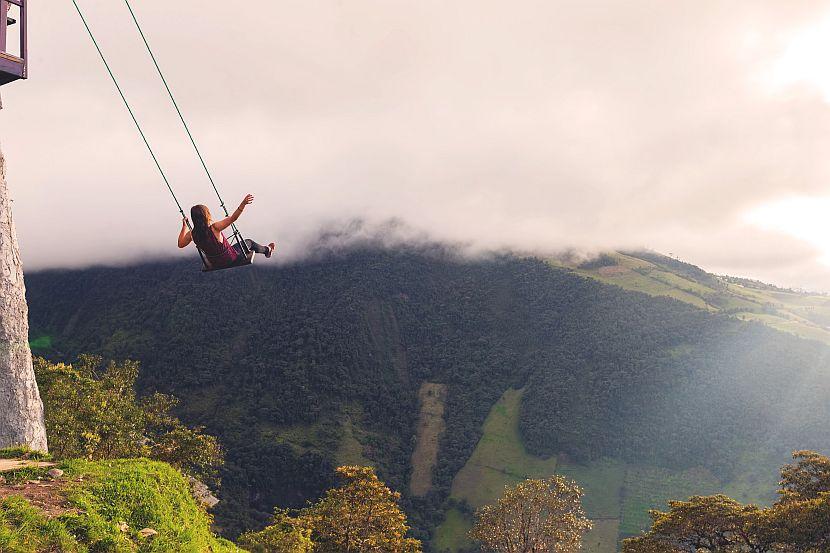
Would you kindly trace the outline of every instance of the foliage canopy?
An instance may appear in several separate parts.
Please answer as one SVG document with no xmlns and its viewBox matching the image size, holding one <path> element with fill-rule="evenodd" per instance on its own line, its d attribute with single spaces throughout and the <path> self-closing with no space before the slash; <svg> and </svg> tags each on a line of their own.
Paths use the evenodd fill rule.
<svg viewBox="0 0 830 553">
<path fill-rule="evenodd" d="M 287 511 L 278 509 L 270 526 L 260 532 L 243 534 L 239 543 L 255 553 L 304 553 L 312 550 L 317 553 L 420 553 L 422 544 L 417 540 L 406 536 L 409 530 L 405 515 L 399 507 L 400 494 L 392 491 L 378 479 L 372 467 L 342 466 L 335 470 L 342 484 L 327 491 L 323 498 L 292 516 Z"/>
<path fill-rule="evenodd" d="M 586 518 L 581 501 L 583 493 L 580 487 L 573 482 L 561 476 L 553 476 L 546 479 L 529 479 L 507 488 L 497 504 L 484 506 L 476 512 L 476 522 L 470 533 L 471 537 L 482 544 L 486 550 L 498 553 L 575 553 L 580 550 L 584 533 L 591 528 L 591 522 Z"/>
<path fill-rule="evenodd" d="M 103 365 L 100 357 L 81 355 L 75 364 L 52 363 L 40 357 L 33 360 L 43 402 L 52 456 L 59 459 L 80 458 L 91 460 L 144 457 L 167 462 L 191 475 L 216 483 L 219 469 L 223 462 L 222 451 L 216 438 L 205 434 L 202 427 L 190 428 L 170 413 L 179 401 L 171 396 L 157 393 L 141 398 L 136 396 L 135 385 L 139 370 L 138 362 L 131 361 Z"/>
</svg>

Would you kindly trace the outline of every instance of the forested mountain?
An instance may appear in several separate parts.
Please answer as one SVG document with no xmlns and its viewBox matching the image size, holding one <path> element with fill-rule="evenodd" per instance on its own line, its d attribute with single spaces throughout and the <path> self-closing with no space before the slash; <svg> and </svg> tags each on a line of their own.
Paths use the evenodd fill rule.
<svg viewBox="0 0 830 553">
<path fill-rule="evenodd" d="M 466 516 L 465 495 L 456 479 L 479 445 L 485 420 L 508 389 L 522 390 L 515 424 L 528 457 L 554 456 L 573 467 L 612 462 L 629 467 L 617 488 L 641 467 L 676 472 L 699 470 L 723 482 L 739 482 L 753 495 L 752 464 L 779 466 L 792 449 L 827 450 L 830 445 L 830 349 L 825 345 L 668 297 L 653 297 L 581 276 L 602 266 L 570 269 L 540 259 L 505 256 L 465 261 L 442 247 L 384 249 L 364 246 L 281 267 L 263 265 L 203 275 L 194 262 L 158 262 L 129 267 L 40 272 L 27 276 L 33 345 L 47 358 L 70 359 L 82 352 L 141 361 L 140 387 L 146 392 L 158 390 L 181 397 L 181 418 L 219 436 L 228 454 L 217 521 L 229 536 L 264 524 L 274 505 L 301 506 L 329 486 L 334 465 L 345 462 L 373 463 L 388 485 L 403 492 L 412 523 L 425 543 L 439 524 L 447 534 L 446 512 Z M 433 480 L 409 488 L 414 463 L 426 463 Z M 431 436 L 437 439 L 437 458 L 417 446 Z M 428 419 L 423 412 L 427 394 L 442 406 Z M 521 477 L 521 468 L 489 467 L 506 478 Z M 626 534 L 625 509 L 617 504 L 617 530 Z M 702 272 L 713 287 L 724 281 Z M 461 548 L 434 541 L 435 547 Z M 430 430 L 429 419 L 442 423 Z M 644 514 L 647 500 L 636 509 Z"/>
</svg>

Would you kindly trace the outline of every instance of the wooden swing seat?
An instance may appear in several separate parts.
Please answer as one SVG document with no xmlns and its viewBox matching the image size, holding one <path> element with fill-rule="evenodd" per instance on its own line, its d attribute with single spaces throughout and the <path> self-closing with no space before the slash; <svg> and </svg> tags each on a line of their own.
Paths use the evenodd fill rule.
<svg viewBox="0 0 830 553">
<path fill-rule="evenodd" d="M 210 272 L 228 269 L 230 269 L 253 264 L 256 253 L 251 251 L 245 256 L 240 256 L 237 261 L 232 264 L 227 266 L 215 267 L 210 267 L 206 265 L 203 265 L 202 272 Z"/>
</svg>

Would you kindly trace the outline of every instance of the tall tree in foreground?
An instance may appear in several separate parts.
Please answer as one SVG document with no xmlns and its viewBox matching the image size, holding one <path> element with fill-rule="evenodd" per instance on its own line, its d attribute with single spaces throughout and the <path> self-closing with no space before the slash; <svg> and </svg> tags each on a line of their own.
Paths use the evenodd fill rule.
<svg viewBox="0 0 830 553">
<path fill-rule="evenodd" d="M 406 523 L 406 517 L 398 505 L 400 494 L 392 491 L 376 477 L 373 467 L 341 466 L 335 470 L 343 482 L 339 487 L 328 490 L 323 498 L 292 516 L 287 511 L 276 509 L 273 524 L 259 532 L 242 534 L 239 544 L 254 553 L 305 553 L 311 551 L 315 553 L 421 553 L 421 541 L 405 537 L 409 529 Z"/>
<path fill-rule="evenodd" d="M 524 481 L 512 488 L 508 487 L 496 505 L 485 506 L 476 513 L 476 522 L 470 534 L 473 539 L 481 543 L 484 549 L 498 553 L 545 553 L 549 552 L 564 553 L 580 551 L 583 536 L 591 527 L 591 522 L 586 518 L 581 502 L 583 492 L 575 483 L 560 476 L 554 476 L 547 479 Z"/>
<path fill-rule="evenodd" d="M 47 443 L 42 404 L 32 365 L 32 357 L 28 342 L 28 308 L 26 300 L 22 266 L 14 223 L 11 211 L 11 202 L 5 178 L 5 161 L 0 151 L 0 265 L 0 354 L 0 448 L 16 446 L 27 446 L 36 450 L 47 451 Z"/>
<path fill-rule="evenodd" d="M 762 524 L 762 510 L 752 505 L 744 505 L 724 495 L 706 496 L 693 496 L 687 501 L 669 501 L 669 512 L 650 511 L 653 522 L 652 530 L 645 536 L 625 541 L 623 550 L 628 553 L 732 551 L 764 552 L 771 546 Z"/>
<path fill-rule="evenodd" d="M 317 551 L 321 553 L 417 553 L 421 551 L 421 543 L 417 540 L 405 537 L 409 529 L 406 523 L 406 517 L 398 504 L 400 493 L 392 491 L 378 479 L 372 467 L 344 466 L 336 469 L 337 474 L 344 481 L 341 485 L 328 491 L 320 501 L 305 511 L 305 515 L 310 522 Z"/>
</svg>

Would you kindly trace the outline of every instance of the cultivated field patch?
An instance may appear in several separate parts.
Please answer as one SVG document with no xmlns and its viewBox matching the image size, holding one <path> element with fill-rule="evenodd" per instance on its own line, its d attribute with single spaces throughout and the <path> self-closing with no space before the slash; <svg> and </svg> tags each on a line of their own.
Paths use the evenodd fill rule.
<svg viewBox="0 0 830 553">
<path fill-rule="evenodd" d="M 475 508 L 494 501 L 502 494 L 504 487 L 528 478 L 542 478 L 555 474 L 557 463 L 556 457 L 542 459 L 528 453 L 521 440 L 519 432 L 519 412 L 522 390 L 508 390 L 491 410 L 484 424 L 482 437 L 469 460 L 454 479 L 452 487 L 452 497 L 465 500 Z"/>
<path fill-rule="evenodd" d="M 410 489 L 413 495 L 421 497 L 427 494 L 432 486 L 433 469 L 437 461 L 440 437 L 445 427 L 444 414 L 447 389 L 445 384 L 423 382 L 418 393 L 420 409 L 416 446 L 413 452 L 411 460 L 413 470 L 410 482 Z"/>
</svg>

